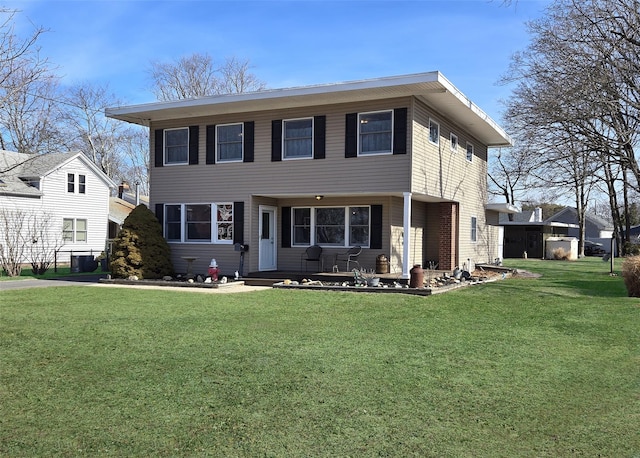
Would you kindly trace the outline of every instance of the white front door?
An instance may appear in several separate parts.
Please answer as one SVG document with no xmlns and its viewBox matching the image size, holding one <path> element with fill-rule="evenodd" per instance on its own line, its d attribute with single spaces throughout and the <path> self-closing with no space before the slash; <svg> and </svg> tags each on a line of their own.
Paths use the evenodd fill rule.
<svg viewBox="0 0 640 458">
<path fill-rule="evenodd" d="M 260 206 L 259 209 L 260 216 L 259 227 L 259 271 L 276 270 L 277 266 L 276 253 L 277 244 L 276 237 L 276 207 Z"/>
</svg>

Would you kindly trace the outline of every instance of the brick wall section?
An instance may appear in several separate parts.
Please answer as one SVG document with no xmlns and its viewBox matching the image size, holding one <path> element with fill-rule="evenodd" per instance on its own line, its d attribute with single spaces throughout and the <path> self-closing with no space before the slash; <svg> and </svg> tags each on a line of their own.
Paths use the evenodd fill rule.
<svg viewBox="0 0 640 458">
<path fill-rule="evenodd" d="M 458 209 L 457 204 L 454 203 L 442 202 L 439 209 L 440 217 L 439 242 L 439 269 L 446 270 L 454 270 L 457 259 Z"/>
</svg>

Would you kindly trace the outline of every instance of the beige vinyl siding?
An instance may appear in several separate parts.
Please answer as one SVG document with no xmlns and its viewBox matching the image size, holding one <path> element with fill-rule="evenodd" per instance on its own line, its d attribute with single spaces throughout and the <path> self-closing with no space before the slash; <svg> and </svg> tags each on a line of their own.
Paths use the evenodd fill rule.
<svg viewBox="0 0 640 458">
<path fill-rule="evenodd" d="M 414 138 L 412 177 L 411 188 L 412 192 L 447 200 L 460 201 L 475 196 L 482 187 L 486 188 L 486 167 L 487 147 L 440 115 L 415 99 L 414 104 L 414 117 L 412 126 Z M 440 124 L 440 137 L 438 146 L 429 141 L 429 118 Z M 475 156 L 472 162 L 466 161 L 466 146 L 467 142 L 473 143 Z M 450 135 L 451 131 L 458 136 L 458 148 L 456 153 L 452 152 L 450 148 Z"/>
<path fill-rule="evenodd" d="M 378 155 L 353 158 L 344 158 L 345 115 L 349 113 L 408 107 L 411 99 L 393 99 L 366 103 L 333 105 L 329 106 L 265 112 L 247 113 L 241 116 L 201 118 L 158 123 L 151 126 L 151 152 L 155 148 L 153 130 L 158 129 L 194 125 L 199 125 L 199 165 L 151 166 L 151 203 L 191 199 L 195 196 L 210 196 L 216 200 L 238 199 L 239 195 L 268 194 L 290 194 L 311 193 L 315 194 L 348 193 L 356 190 L 361 193 L 400 193 L 408 190 L 410 170 L 410 155 Z M 271 161 L 271 120 L 309 117 L 326 115 L 326 159 L 314 159 Z M 205 164 L 206 125 L 232 122 L 255 121 L 255 140 L 254 163 L 218 163 L 210 165 Z"/>
</svg>

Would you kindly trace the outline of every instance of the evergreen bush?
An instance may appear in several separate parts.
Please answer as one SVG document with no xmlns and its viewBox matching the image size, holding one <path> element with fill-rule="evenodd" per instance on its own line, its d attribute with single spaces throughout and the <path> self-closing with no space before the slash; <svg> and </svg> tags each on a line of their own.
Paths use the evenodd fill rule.
<svg viewBox="0 0 640 458">
<path fill-rule="evenodd" d="M 113 276 L 119 278 L 127 278 L 131 276 L 136 276 L 140 279 L 155 279 L 175 274 L 170 255 L 170 248 L 163 236 L 161 226 L 154 214 L 144 205 L 138 205 L 125 220 L 121 229 L 113 244 L 113 251 L 110 264 L 110 271 Z"/>
</svg>

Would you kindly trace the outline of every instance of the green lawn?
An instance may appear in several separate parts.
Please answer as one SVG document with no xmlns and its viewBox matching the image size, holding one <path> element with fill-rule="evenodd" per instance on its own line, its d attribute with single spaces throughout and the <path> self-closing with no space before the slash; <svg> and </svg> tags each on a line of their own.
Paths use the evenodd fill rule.
<svg viewBox="0 0 640 458">
<path fill-rule="evenodd" d="M 454 456 L 590 456 L 631 457 L 640 455 L 640 300 L 627 297 L 621 277 L 609 276 L 609 265 L 594 257 L 574 262 L 519 260 L 511 265 L 544 274 L 540 279 L 510 279 L 427 297 L 404 295 L 271 290 L 237 294 L 204 294 L 80 286 L 0 292 L 0 456 Z"/>
</svg>

